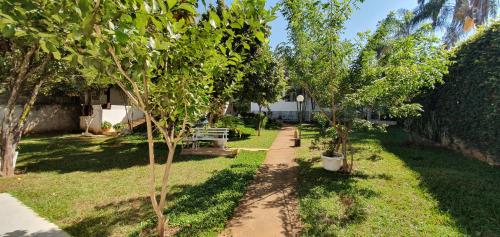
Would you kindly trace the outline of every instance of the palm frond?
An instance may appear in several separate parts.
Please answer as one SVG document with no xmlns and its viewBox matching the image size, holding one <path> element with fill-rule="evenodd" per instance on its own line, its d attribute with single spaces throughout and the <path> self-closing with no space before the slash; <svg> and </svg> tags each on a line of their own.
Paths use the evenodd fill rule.
<svg viewBox="0 0 500 237">
<path fill-rule="evenodd" d="M 428 20 L 432 20 L 433 24 L 433 26 L 436 26 L 435 22 L 436 23 L 438 19 L 442 12 L 443 7 L 446 5 L 447 0 L 432 0 L 424 1 L 426 0 L 421 0 L 420 2 L 419 0 L 419 5 L 414 11 L 414 17 L 412 21 L 412 25 L 417 25 L 423 22 Z"/>
</svg>

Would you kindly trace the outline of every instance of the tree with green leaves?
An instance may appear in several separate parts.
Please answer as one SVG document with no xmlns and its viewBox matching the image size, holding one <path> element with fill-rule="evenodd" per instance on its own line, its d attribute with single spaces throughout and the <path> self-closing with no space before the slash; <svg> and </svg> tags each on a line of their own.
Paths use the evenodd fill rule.
<svg viewBox="0 0 500 237">
<path fill-rule="evenodd" d="M 123 90 L 132 103 L 144 113 L 146 123 L 149 154 L 150 177 L 149 182 L 149 194 L 157 221 L 157 231 L 160 236 L 164 236 L 166 221 L 164 214 L 171 167 L 176 147 L 187 132 L 190 125 L 208 112 L 213 85 L 215 77 L 226 70 L 228 65 L 241 63 L 239 55 L 229 58 L 221 52 L 221 46 L 227 51 L 232 51 L 227 45 L 221 44 L 221 40 L 227 33 L 227 21 L 221 19 L 212 11 L 208 12 L 209 17 L 196 22 L 196 1 L 178 1 L 174 0 L 160 1 L 100 1 L 80 0 L 78 15 L 71 25 L 66 26 L 70 32 L 67 41 L 71 41 L 70 53 L 66 58 L 70 61 L 79 63 L 86 73 L 110 78 L 113 83 Z M 153 126 L 157 128 L 168 150 L 163 168 L 159 197 L 156 189 L 156 161 L 154 149 Z M 241 21 L 257 23 L 258 17 L 252 13 L 255 9 L 252 1 L 235 1 L 232 8 Z M 259 30 L 254 34 L 263 34 Z"/>
<path fill-rule="evenodd" d="M 470 31 L 475 25 L 485 25 L 490 17 L 496 17 L 498 9 L 498 0 L 418 0 L 418 6 L 414 11 L 415 15 L 412 21 L 412 25 L 418 25 L 426 21 L 431 20 L 433 28 L 443 28 L 447 30 L 444 38 L 445 43 L 449 46 L 453 46 L 465 33 Z"/>
<path fill-rule="evenodd" d="M 326 152 L 333 154 L 338 152 L 346 159 L 349 142 L 349 133 L 355 120 L 364 108 L 375 107 L 386 110 L 394 117 L 417 116 L 421 109 L 420 105 L 411 102 L 412 98 L 419 94 L 422 89 L 433 87 L 435 83 L 440 82 L 448 64 L 446 51 L 437 44 L 437 39 L 428 33 L 428 25 L 405 36 L 395 33 L 392 26 L 403 23 L 394 24 L 398 19 L 392 14 L 380 24 L 378 30 L 367 38 L 367 45 L 356 48 L 352 43 L 340 40 L 339 36 L 355 2 L 330 0 L 326 3 L 319 3 L 315 1 L 301 1 L 289 0 L 284 2 L 284 15 L 288 18 L 291 45 L 282 50 L 286 56 L 291 77 L 300 84 L 313 99 L 326 117 L 331 118 L 330 123 L 335 132 L 331 134 L 329 145 Z M 352 171 L 352 157 L 350 165 L 344 158 L 343 170 L 348 172 Z M 360 55 L 355 57 L 357 51 Z"/>
<path fill-rule="evenodd" d="M 225 28 L 226 32 L 221 41 L 220 53 L 225 55 L 229 59 L 233 57 L 240 57 L 241 63 L 228 65 L 225 71 L 217 75 L 214 78 L 213 90 L 211 96 L 211 104 L 208 116 L 209 123 L 212 125 L 223 115 L 223 107 L 235 97 L 245 80 L 246 76 L 252 69 L 251 64 L 257 56 L 257 52 L 268 43 L 268 38 L 270 34 L 269 22 L 275 19 L 275 8 L 269 11 L 265 9 L 265 0 L 254 1 L 250 9 L 244 5 L 233 5 L 228 7 L 223 0 L 216 0 L 216 6 L 210 6 L 210 12 L 216 13 L 215 19 L 227 22 L 226 25 L 220 26 Z M 238 14 L 243 11 L 252 16 L 257 21 L 242 20 Z M 208 19 L 209 13 L 203 15 L 203 18 Z"/>
<path fill-rule="evenodd" d="M 1 169 L 0 176 L 14 176 L 13 158 L 24 131 L 29 114 L 39 94 L 52 84 L 61 80 L 60 75 L 65 73 L 66 67 L 60 60 L 64 51 L 61 39 L 65 39 L 66 31 L 64 22 L 69 21 L 73 15 L 61 10 L 67 7 L 74 7 L 74 3 L 64 3 L 60 1 L 25 1 L 1 0 L 0 5 L 0 47 L 2 48 L 0 58 L 5 74 L 0 75 L 0 83 L 6 84 L 8 97 L 1 125 L 0 148 Z M 22 110 L 19 115 L 15 110 L 16 106 L 22 104 Z"/>
<path fill-rule="evenodd" d="M 243 85 L 238 97 L 242 101 L 258 103 L 259 109 L 257 130 L 260 137 L 262 127 L 262 122 L 264 118 L 262 111 L 262 107 L 266 107 L 273 103 L 277 102 L 282 97 L 287 85 L 285 78 L 283 63 L 274 56 L 270 50 L 269 46 L 265 46 L 258 51 L 257 55 L 250 65 L 250 69 L 243 79 Z"/>
</svg>

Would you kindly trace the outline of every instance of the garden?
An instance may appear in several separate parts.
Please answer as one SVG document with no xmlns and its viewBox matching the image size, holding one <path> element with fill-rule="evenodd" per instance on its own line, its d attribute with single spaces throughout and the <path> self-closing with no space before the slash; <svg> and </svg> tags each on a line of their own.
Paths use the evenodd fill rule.
<svg viewBox="0 0 500 237">
<path fill-rule="evenodd" d="M 346 24 L 364 0 L 281 0 L 272 8 L 265 0 L 217 1 L 176 0 L 68 1 L 46 0 L 0 0 L 0 116 L 0 194 L 6 193 L 73 236 L 248 236 L 232 229 L 235 223 L 253 231 L 263 231 L 256 223 L 275 223 L 268 235 L 335 236 L 496 236 L 500 234 L 500 171 L 498 167 L 498 105 L 500 25 L 496 19 L 497 4 L 493 1 L 419 1 L 416 8 L 389 12 L 372 31 L 359 32 L 352 38 L 345 38 Z M 73 117 L 80 119 L 80 131 L 39 134 L 29 133 L 38 121 L 35 115 L 42 103 L 57 105 L 62 99 L 76 101 Z M 109 122 L 99 116 L 98 110 L 112 113 L 112 89 L 121 93 L 127 121 Z M 271 48 L 271 23 L 281 16 L 287 31 L 287 39 Z M 285 121 L 273 112 L 285 104 L 287 114 L 296 114 Z M 99 119 L 101 133 L 89 130 L 91 124 Z M 127 119 L 132 109 L 141 115 L 135 122 Z M 230 157 L 208 151 L 226 152 Z M 182 153 L 188 149 L 199 154 Z"/>
<path fill-rule="evenodd" d="M 107 138 L 97 138 L 83 137 L 79 134 L 61 135 L 35 135 L 24 138 L 21 144 L 21 155 L 17 164 L 18 174 L 14 177 L 0 180 L 0 192 L 7 192 L 15 196 L 42 216 L 53 222 L 73 236 L 147 236 L 154 219 L 147 191 L 148 175 L 148 161 L 143 155 L 147 150 L 147 143 L 142 133 L 138 132 L 127 136 Z M 265 151 L 241 151 L 236 158 L 202 156 L 175 156 L 172 168 L 173 169 L 166 215 L 169 219 L 170 231 L 182 236 L 212 236 L 221 231 L 242 196 L 246 187 L 265 157 Z M 252 148 L 268 148 L 276 135 L 277 131 L 264 129 L 260 138 L 251 126 L 246 126 L 247 131 L 252 132 L 248 138 L 229 142 L 228 146 Z M 158 138 L 155 142 L 157 156 L 164 157 L 167 150 Z M 159 169 L 165 161 L 159 158 L 155 166 Z"/>
</svg>

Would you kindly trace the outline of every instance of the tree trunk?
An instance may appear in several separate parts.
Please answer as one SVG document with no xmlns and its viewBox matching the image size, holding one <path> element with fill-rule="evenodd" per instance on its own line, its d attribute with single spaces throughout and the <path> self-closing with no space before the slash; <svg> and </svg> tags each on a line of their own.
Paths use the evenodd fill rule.
<svg viewBox="0 0 500 237">
<path fill-rule="evenodd" d="M 14 155 L 17 147 L 17 143 L 15 143 L 13 134 L 12 133 L 8 133 L 6 134 L 2 134 L 2 150 L 1 155 L 2 161 L 1 170 L 2 176 L 9 177 L 14 176 L 14 166 L 13 168 L 14 162 Z"/>
<path fill-rule="evenodd" d="M 262 135 L 261 134 L 261 128 L 263 117 L 261 113 L 262 109 L 262 107 L 263 106 L 259 105 L 258 121 L 258 136 Z"/>
<path fill-rule="evenodd" d="M 4 117 L 2 121 L 1 134 L 2 132 L 1 147 L 2 170 L 1 174 L 4 176 L 13 176 L 14 174 L 13 158 L 25 127 L 25 123 L 33 105 L 35 102 L 40 89 L 44 82 L 49 79 L 52 75 L 43 75 L 34 86 L 28 100 L 24 106 L 21 114 L 18 119 L 14 120 L 15 107 L 21 91 L 21 86 L 27 78 L 40 76 L 38 74 L 44 72 L 47 65 L 50 60 L 50 56 L 45 56 L 41 64 L 34 68 L 30 68 L 30 62 L 37 47 L 33 47 L 25 56 L 25 58 L 19 72 L 16 76 L 12 77 L 15 78 L 14 84 L 11 88 L 10 96 L 6 107 L 4 110 Z"/>
</svg>

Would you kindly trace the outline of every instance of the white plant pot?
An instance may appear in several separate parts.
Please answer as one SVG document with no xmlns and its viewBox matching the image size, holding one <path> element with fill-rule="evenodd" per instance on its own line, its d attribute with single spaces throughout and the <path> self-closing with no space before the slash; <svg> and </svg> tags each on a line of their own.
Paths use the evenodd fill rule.
<svg viewBox="0 0 500 237">
<path fill-rule="evenodd" d="M 342 165 L 344 158 L 343 156 L 329 157 L 324 155 L 324 153 L 321 154 L 323 168 L 329 171 L 338 171 L 342 166 Z"/>
</svg>

